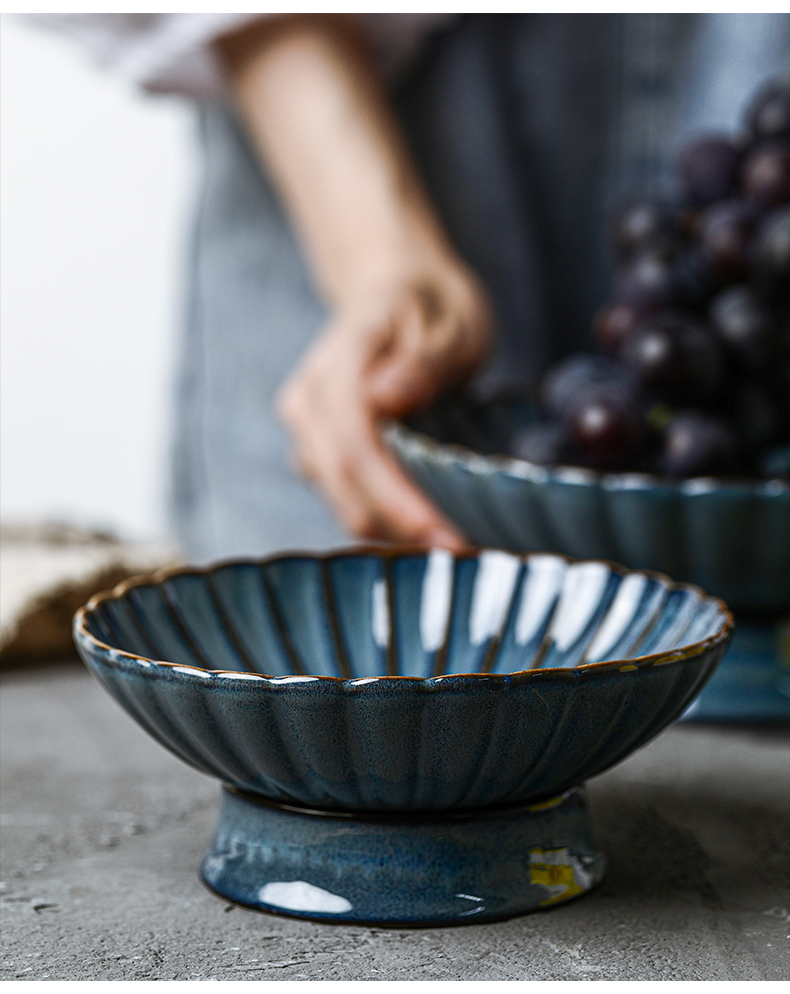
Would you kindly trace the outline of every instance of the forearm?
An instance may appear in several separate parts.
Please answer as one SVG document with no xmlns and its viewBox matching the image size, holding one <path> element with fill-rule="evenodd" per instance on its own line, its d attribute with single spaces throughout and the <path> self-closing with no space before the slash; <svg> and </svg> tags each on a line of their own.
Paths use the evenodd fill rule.
<svg viewBox="0 0 790 994">
<path fill-rule="evenodd" d="M 417 268 L 429 255 L 451 256 L 452 252 L 381 90 L 363 44 L 343 17 L 297 16 L 262 22 L 219 43 L 242 117 L 284 201 L 306 251 L 318 285 L 330 304 L 342 304 L 359 280 L 375 279 L 376 271 L 392 269 L 393 259 L 413 259 Z"/>
</svg>

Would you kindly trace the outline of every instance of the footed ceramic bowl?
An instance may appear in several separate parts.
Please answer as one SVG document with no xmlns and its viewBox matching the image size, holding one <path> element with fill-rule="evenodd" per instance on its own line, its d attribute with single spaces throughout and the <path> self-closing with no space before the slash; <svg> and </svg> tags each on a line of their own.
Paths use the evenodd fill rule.
<svg viewBox="0 0 790 994">
<path fill-rule="evenodd" d="M 733 620 L 722 602 L 660 575 L 627 571 L 603 561 L 572 562 L 558 555 L 516 555 L 495 551 L 469 552 L 358 549 L 321 556 L 302 554 L 167 572 L 128 582 L 94 598 L 75 616 L 74 635 L 82 659 L 113 696 L 155 739 L 193 766 L 241 792 L 272 801 L 333 812 L 443 812 L 536 802 L 557 796 L 622 760 L 681 714 L 713 672 L 729 641 Z"/>
</svg>

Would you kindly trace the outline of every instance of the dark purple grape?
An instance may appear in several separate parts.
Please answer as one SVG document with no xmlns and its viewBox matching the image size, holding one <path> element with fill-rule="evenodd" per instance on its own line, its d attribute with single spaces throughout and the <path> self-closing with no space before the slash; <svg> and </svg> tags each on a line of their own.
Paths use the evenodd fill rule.
<svg viewBox="0 0 790 994">
<path fill-rule="evenodd" d="M 611 227 L 611 242 L 616 255 L 621 259 L 626 259 L 644 250 L 670 247 L 677 243 L 677 232 L 674 213 L 666 204 L 650 199 L 638 199 L 626 202 L 619 207 L 614 216 Z"/>
<path fill-rule="evenodd" d="M 743 278 L 748 271 L 749 238 L 754 222 L 756 214 L 754 207 L 744 201 L 731 199 L 712 204 L 702 214 L 699 233 L 699 237 L 702 249 L 714 272 L 723 279 L 728 280 Z"/>
<path fill-rule="evenodd" d="M 631 306 L 644 313 L 661 308 L 672 307 L 698 307 L 703 305 L 718 282 L 709 260 L 698 249 L 688 253 L 680 254 L 651 251 L 638 255 L 619 271 L 615 289 L 615 299 Z"/>
<path fill-rule="evenodd" d="M 790 473 L 790 82 L 766 84 L 750 103 L 745 126 L 738 135 L 703 135 L 683 148 L 677 163 L 680 195 L 675 204 L 647 196 L 630 199 L 613 215 L 609 235 L 619 264 L 613 296 L 594 316 L 594 332 L 599 348 L 610 357 L 577 354 L 550 370 L 542 384 L 542 400 L 553 422 L 525 430 L 512 440 L 512 451 L 533 462 L 547 464 L 570 461 L 602 469 L 657 470 L 677 477 L 757 471 Z"/>
<path fill-rule="evenodd" d="M 551 465 L 567 460 L 569 437 L 568 432 L 564 425 L 555 422 L 530 425 L 516 433 L 510 440 L 509 451 L 514 457 L 540 465 Z"/>
<path fill-rule="evenodd" d="M 776 398 L 760 383 L 750 382 L 742 384 L 735 389 L 731 406 L 733 422 L 745 448 L 751 452 L 756 452 L 770 445 L 780 437 L 784 424 L 783 412 Z"/>
<path fill-rule="evenodd" d="M 741 183 L 744 195 L 761 208 L 764 209 L 790 201 L 790 141 L 777 141 L 761 143 L 751 151 L 744 162 Z"/>
<path fill-rule="evenodd" d="M 678 323 L 678 331 L 685 376 L 688 387 L 689 395 L 703 400 L 707 397 L 717 397 L 722 391 L 727 381 L 727 366 L 725 353 L 713 334 L 705 327 L 692 321 Z"/>
<path fill-rule="evenodd" d="M 675 297 L 672 305 L 695 309 L 699 309 L 705 306 L 710 297 L 722 284 L 722 274 L 716 271 L 712 261 L 698 243 L 677 260 L 675 274 Z"/>
<path fill-rule="evenodd" d="M 623 343 L 619 355 L 627 369 L 640 380 L 649 393 L 671 403 L 681 403 L 693 400 L 704 402 L 721 391 L 726 380 L 726 365 L 722 348 L 710 332 L 685 317 L 664 314 L 641 326 Z"/>
<path fill-rule="evenodd" d="M 757 139 L 790 136 L 790 84 L 784 81 L 774 80 L 762 87 L 753 100 L 745 118 L 748 127 Z"/>
<path fill-rule="evenodd" d="M 782 407 L 786 423 L 790 424 L 790 349 L 786 349 L 778 353 L 776 367 L 773 378 L 776 385 L 777 396 Z"/>
<path fill-rule="evenodd" d="M 751 369 L 762 369 L 770 360 L 775 351 L 776 335 L 770 314 L 747 285 L 735 285 L 718 294 L 711 303 L 710 316 L 712 327 L 735 357 Z"/>
<path fill-rule="evenodd" d="M 565 417 L 568 423 L 573 419 L 581 407 L 596 402 L 600 402 L 633 410 L 644 411 L 644 391 L 639 380 L 628 373 L 620 363 L 616 364 L 617 376 L 589 383 L 578 391 L 567 405 Z"/>
<path fill-rule="evenodd" d="M 684 238 L 688 240 L 695 240 L 698 236 L 701 223 L 702 210 L 705 208 L 698 206 L 688 206 L 679 213 L 677 223 L 678 229 Z"/>
<path fill-rule="evenodd" d="M 621 270 L 617 281 L 616 298 L 641 309 L 647 309 L 676 304 L 681 291 L 677 261 L 673 255 L 661 252 L 650 252 L 639 254 Z"/>
<path fill-rule="evenodd" d="M 772 282 L 785 281 L 785 288 L 790 280 L 790 205 L 775 208 L 764 215 L 756 228 L 751 249 L 751 258 L 756 277 Z"/>
<path fill-rule="evenodd" d="M 645 419 L 642 407 L 624 393 L 618 395 L 614 391 L 608 394 L 592 391 L 578 406 L 570 421 L 570 429 L 580 453 L 588 464 L 607 469 L 622 468 L 639 450 L 645 438 Z"/>
<path fill-rule="evenodd" d="M 659 471 L 674 476 L 683 477 L 732 472 L 737 470 L 738 440 L 731 428 L 721 419 L 705 415 L 695 411 L 682 411 L 675 415 L 667 424 L 657 462 Z"/>
<path fill-rule="evenodd" d="M 566 419 L 569 409 L 577 399 L 580 392 L 592 384 L 614 380 L 621 380 L 624 376 L 623 369 L 610 359 L 590 353 L 578 353 L 562 361 L 551 368 L 544 377 L 541 386 L 541 401 L 550 418 L 560 421 Z"/>
<path fill-rule="evenodd" d="M 706 204 L 728 197 L 734 188 L 742 154 L 728 136 L 706 136 L 693 141 L 682 150 L 677 163 L 677 169 L 682 189 L 687 200 L 694 204 Z"/>
<path fill-rule="evenodd" d="M 681 376 L 680 347 L 675 329 L 649 324 L 636 330 L 634 334 L 624 341 L 619 354 L 627 368 L 634 373 L 648 389 L 661 395 L 666 392 L 665 387 Z"/>
<path fill-rule="evenodd" d="M 635 328 L 643 315 L 643 310 L 632 304 L 621 301 L 613 301 L 602 306 L 594 317 L 594 329 L 597 340 L 604 350 L 610 353 L 616 352 L 622 342 Z"/>
</svg>

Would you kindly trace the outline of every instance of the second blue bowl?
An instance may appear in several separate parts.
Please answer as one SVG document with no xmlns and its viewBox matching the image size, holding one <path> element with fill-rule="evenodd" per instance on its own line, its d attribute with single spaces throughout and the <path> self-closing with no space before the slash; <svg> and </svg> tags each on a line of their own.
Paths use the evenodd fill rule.
<svg viewBox="0 0 790 994">
<path fill-rule="evenodd" d="M 426 432 L 395 424 L 388 433 L 388 441 L 410 476 L 472 543 L 518 551 L 551 550 L 577 558 L 601 558 L 623 563 L 629 568 L 657 570 L 682 581 L 695 583 L 725 600 L 734 610 L 773 615 L 790 612 L 790 481 L 780 479 L 748 480 L 709 478 L 674 480 L 645 473 L 607 472 L 571 466 L 546 467 L 503 455 L 510 436 L 535 418 L 534 410 L 528 403 L 512 400 L 486 405 L 440 409 L 425 424 Z"/>
</svg>

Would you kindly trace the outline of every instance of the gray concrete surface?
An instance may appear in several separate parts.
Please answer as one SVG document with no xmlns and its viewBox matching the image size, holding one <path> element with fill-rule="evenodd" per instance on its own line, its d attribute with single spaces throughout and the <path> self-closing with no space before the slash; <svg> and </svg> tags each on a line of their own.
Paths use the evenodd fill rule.
<svg viewBox="0 0 790 994">
<path fill-rule="evenodd" d="M 80 667 L 68 664 L 2 676 L 1 691 L 2 837 L 0 898 L 4 979 L 97 979 L 562 980 L 780 980 L 790 978 L 790 736 L 786 730 L 676 726 L 588 787 L 595 827 L 610 865 L 599 889 L 565 906 L 495 924 L 426 930 L 397 930 L 312 924 L 264 915 L 229 905 L 202 887 L 195 872 L 212 833 L 219 800 L 219 786 L 179 762 L 148 738 Z"/>
</svg>

